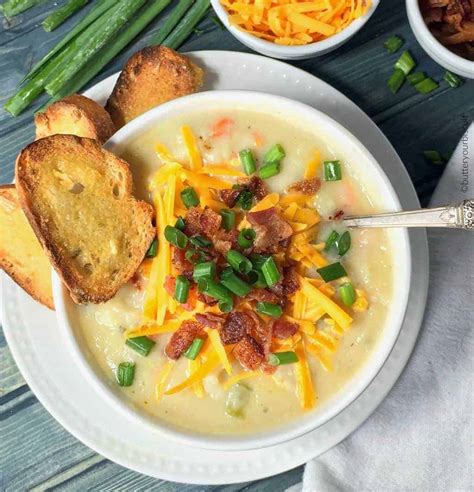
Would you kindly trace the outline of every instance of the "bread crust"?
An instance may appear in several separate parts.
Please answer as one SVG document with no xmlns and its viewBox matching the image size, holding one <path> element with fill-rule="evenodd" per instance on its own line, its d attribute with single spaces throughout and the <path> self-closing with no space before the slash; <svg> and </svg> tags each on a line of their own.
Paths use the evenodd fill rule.
<svg viewBox="0 0 474 492">
<path fill-rule="evenodd" d="M 0 225 L 2 225 L 2 234 L 0 238 L 0 267 L 24 290 L 37 301 L 50 309 L 54 310 L 51 282 L 51 273 L 47 256 L 41 250 L 41 246 L 22 211 L 15 186 L 16 185 L 0 185 Z M 3 224 L 1 209 L 5 210 L 10 216 L 14 224 Z M 20 255 L 20 248 L 27 248 L 32 256 Z M 20 227 L 23 232 L 22 237 L 18 239 L 18 234 Z M 21 241 L 21 244 L 16 244 L 16 241 Z"/>
<path fill-rule="evenodd" d="M 144 48 L 132 55 L 125 64 L 105 107 L 111 116 L 117 129 L 138 116 L 154 107 L 179 97 L 194 93 L 203 85 L 203 70 L 192 62 L 186 57 L 169 48 L 162 46 L 152 46 Z"/>
<path fill-rule="evenodd" d="M 102 143 L 106 142 L 115 132 L 115 127 L 109 114 L 103 107 L 96 102 L 82 95 L 74 94 L 62 99 L 52 104 L 44 111 L 35 115 L 36 139 L 42 138 L 56 134 L 70 134 L 95 139 Z"/>
<path fill-rule="evenodd" d="M 19 199 L 26 216 L 39 240 L 50 258 L 51 263 L 62 279 L 75 303 L 102 303 L 113 297 L 121 286 L 128 282 L 138 268 L 156 233 L 152 221 L 154 214 L 153 207 L 148 203 L 135 199 L 132 195 L 132 177 L 127 163 L 110 152 L 103 149 L 95 140 L 69 135 L 53 135 L 34 142 L 22 150 L 18 158 L 15 171 Z M 66 217 L 54 216 L 43 211 L 49 207 L 54 211 L 54 203 L 48 203 L 48 193 L 44 194 L 42 173 L 55 171 L 44 169 L 46 163 L 52 159 L 69 159 L 75 163 L 73 167 L 82 165 L 81 172 L 99 170 L 107 180 L 112 181 L 111 176 L 119 176 L 120 180 L 121 208 L 113 209 L 115 202 L 105 195 L 90 195 L 77 201 L 77 209 L 72 206 L 70 211 L 71 215 L 84 213 L 86 222 L 94 225 L 100 217 L 100 206 L 106 202 L 109 217 L 115 222 L 106 224 L 108 233 L 93 227 L 93 234 L 88 237 L 81 230 L 77 235 L 76 224 L 71 225 Z M 127 218 L 135 229 L 127 231 L 131 236 L 126 238 L 133 246 L 118 270 L 110 272 L 110 278 L 93 283 L 78 266 L 78 261 L 68 248 L 69 235 L 84 243 L 84 254 L 99 255 L 99 260 L 104 264 L 110 260 L 111 252 L 100 250 L 100 244 L 116 240 L 114 233 L 120 229 L 124 230 L 124 222 Z M 61 204 L 68 195 L 58 189 L 61 182 L 56 180 L 53 188 L 49 187 L 49 193 L 57 193 Z M 96 181 L 94 175 L 90 181 Z M 86 171 L 83 166 L 89 166 Z"/>
</svg>

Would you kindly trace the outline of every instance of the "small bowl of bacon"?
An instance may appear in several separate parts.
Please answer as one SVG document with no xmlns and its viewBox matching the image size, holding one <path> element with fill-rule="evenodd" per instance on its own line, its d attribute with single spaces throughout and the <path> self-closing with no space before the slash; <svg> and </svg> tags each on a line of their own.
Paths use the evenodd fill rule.
<svg viewBox="0 0 474 492">
<path fill-rule="evenodd" d="M 277 6 L 269 2 L 261 2 L 254 0 L 243 2 L 235 0 L 210 0 L 219 18 L 233 36 L 248 47 L 264 55 L 275 58 L 292 60 L 312 58 L 323 55 L 336 49 L 347 41 L 364 26 L 379 4 L 379 0 L 349 0 L 343 1 L 327 0 L 323 1 L 281 0 Z"/>
<path fill-rule="evenodd" d="M 468 78 L 474 78 L 474 2 L 466 0 L 407 0 L 406 4 L 409 23 L 416 38 L 422 47 L 432 59 L 448 70 Z"/>
</svg>

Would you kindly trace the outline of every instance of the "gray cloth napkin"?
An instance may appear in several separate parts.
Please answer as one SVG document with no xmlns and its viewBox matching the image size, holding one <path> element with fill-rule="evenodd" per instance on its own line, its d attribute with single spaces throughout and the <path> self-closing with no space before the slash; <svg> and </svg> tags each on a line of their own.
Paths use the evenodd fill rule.
<svg viewBox="0 0 474 492">
<path fill-rule="evenodd" d="M 332 491 L 463 491 L 474 490 L 473 471 L 473 387 L 474 249 L 474 233 L 460 230 L 430 229 L 428 233 L 430 256 L 430 284 L 427 306 L 422 328 L 413 354 L 404 372 L 387 398 L 367 421 L 352 435 L 335 447 L 307 464 L 305 469 L 302 483 L 292 487 L 291 491 L 317 492 Z M 474 197 L 474 124 L 470 125 L 449 162 L 431 201 L 431 206 L 441 206 Z"/>
</svg>

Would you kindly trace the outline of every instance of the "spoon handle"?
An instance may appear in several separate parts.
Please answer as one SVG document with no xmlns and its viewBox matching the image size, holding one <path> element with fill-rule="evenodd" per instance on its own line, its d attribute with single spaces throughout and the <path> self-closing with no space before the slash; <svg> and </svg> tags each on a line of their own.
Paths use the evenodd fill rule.
<svg viewBox="0 0 474 492">
<path fill-rule="evenodd" d="M 344 226 L 352 228 L 395 227 L 438 227 L 459 228 L 467 230 L 474 230 L 474 199 L 467 199 L 458 204 L 435 208 L 373 215 L 359 216 L 346 216 L 343 220 Z"/>
</svg>

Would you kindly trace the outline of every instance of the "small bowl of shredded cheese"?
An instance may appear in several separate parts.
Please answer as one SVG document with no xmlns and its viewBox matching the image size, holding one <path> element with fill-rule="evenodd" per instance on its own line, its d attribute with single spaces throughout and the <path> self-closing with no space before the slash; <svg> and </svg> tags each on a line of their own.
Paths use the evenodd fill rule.
<svg viewBox="0 0 474 492">
<path fill-rule="evenodd" d="M 210 0 L 219 18 L 234 37 L 251 49 L 267 56 L 282 59 L 305 59 L 323 55 L 339 47 L 363 27 L 378 6 L 380 0 L 318 0 L 314 1 L 302 0 Z"/>
</svg>

